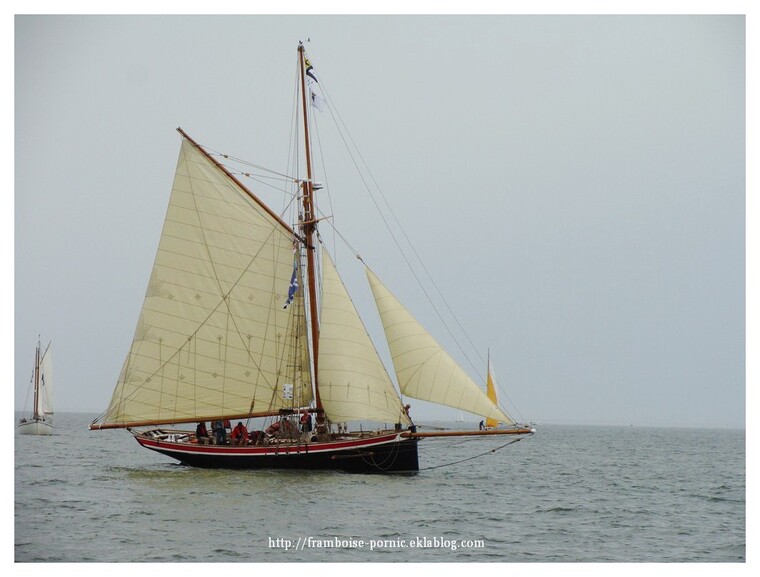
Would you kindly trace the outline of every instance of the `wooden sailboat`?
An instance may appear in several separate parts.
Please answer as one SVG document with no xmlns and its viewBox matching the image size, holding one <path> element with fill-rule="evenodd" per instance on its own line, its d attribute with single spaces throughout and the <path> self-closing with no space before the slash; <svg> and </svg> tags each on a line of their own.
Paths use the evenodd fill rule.
<svg viewBox="0 0 760 577">
<path fill-rule="evenodd" d="M 53 398 L 52 354 L 50 344 L 43 352 L 39 341 L 36 349 L 34 367 L 32 379 L 33 395 L 33 412 L 31 416 L 22 418 L 19 423 L 19 434 L 28 435 L 52 435 Z"/>
<path fill-rule="evenodd" d="M 299 44 L 300 93 L 305 145 L 305 175 L 297 179 L 300 210 L 293 228 L 249 190 L 231 171 L 181 129 L 182 145 L 164 227 L 134 338 L 107 410 L 90 425 L 91 429 L 128 428 L 140 445 L 198 467 L 332 469 L 356 472 L 418 471 L 418 440 L 436 433 L 418 432 L 355 308 L 332 259 L 316 234 L 318 221 L 309 134 L 308 98 L 316 107 L 323 104 L 315 90 L 316 76 Z M 401 394 L 486 416 L 514 425 L 500 434 L 526 435 L 532 430 L 515 424 L 453 360 L 399 302 L 369 267 L 364 267 L 384 327 Z M 246 421 L 243 439 L 225 442 L 226 433 L 217 425 L 217 437 L 209 443 L 200 428 L 196 433 L 176 427 L 183 423 L 204 423 L 211 421 Z M 440 434 L 483 434 L 479 432 L 445 431 Z"/>
</svg>

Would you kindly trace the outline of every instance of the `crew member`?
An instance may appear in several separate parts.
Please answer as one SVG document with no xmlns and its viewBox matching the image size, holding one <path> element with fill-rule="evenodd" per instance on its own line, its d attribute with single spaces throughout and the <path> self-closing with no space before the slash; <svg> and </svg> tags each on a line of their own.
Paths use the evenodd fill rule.
<svg viewBox="0 0 760 577">
<path fill-rule="evenodd" d="M 236 426 L 232 431 L 231 436 L 231 440 L 232 444 L 237 445 L 246 445 L 248 438 L 248 433 L 247 429 L 242 422 L 238 422 Z"/>
</svg>

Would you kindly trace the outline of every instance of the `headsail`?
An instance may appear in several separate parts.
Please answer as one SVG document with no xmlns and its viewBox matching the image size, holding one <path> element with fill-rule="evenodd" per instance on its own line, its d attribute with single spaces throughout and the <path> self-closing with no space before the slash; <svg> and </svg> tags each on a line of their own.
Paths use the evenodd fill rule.
<svg viewBox="0 0 760 577">
<path fill-rule="evenodd" d="M 199 146 L 184 136 L 161 239 L 132 344 L 110 404 L 100 423 L 107 426 L 127 426 L 201 420 L 227 415 L 236 417 L 308 404 L 312 398 L 302 292 L 297 292 L 291 305 L 284 309 L 293 270 L 293 231 L 207 155 Z M 293 398 L 283 392 L 285 384 L 294 385 Z"/>
<path fill-rule="evenodd" d="M 368 420 L 381 422 L 411 424 L 409 418 L 404 414 L 402 403 L 327 251 L 323 249 L 323 268 L 322 305 L 320 317 L 319 385 L 321 402 L 329 419 L 334 422 L 361 420 Z"/>
<path fill-rule="evenodd" d="M 498 400 L 495 383 L 493 375 L 489 356 L 487 367 L 487 395 L 494 405 L 498 406 Z M 498 426 L 499 420 L 487 416 L 485 425 L 490 428 L 494 428 Z"/>
<path fill-rule="evenodd" d="M 383 324 L 401 391 L 404 395 L 449 406 L 511 424 L 511 419 L 492 402 L 481 389 L 441 347 L 388 290 L 371 270 L 367 269 L 367 274 Z"/>
</svg>

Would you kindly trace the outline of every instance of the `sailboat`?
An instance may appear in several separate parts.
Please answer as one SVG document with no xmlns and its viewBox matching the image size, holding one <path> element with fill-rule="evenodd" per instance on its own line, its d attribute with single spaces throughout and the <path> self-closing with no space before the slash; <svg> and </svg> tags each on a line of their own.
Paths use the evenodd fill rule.
<svg viewBox="0 0 760 577">
<path fill-rule="evenodd" d="M 52 435 L 53 396 L 52 355 L 50 343 L 43 353 L 39 341 L 35 352 L 35 358 L 32 378 L 33 398 L 33 412 L 31 417 L 23 417 L 19 423 L 19 434 L 28 435 Z"/>
<path fill-rule="evenodd" d="M 303 119 L 305 174 L 293 178 L 299 209 L 292 225 L 251 191 L 222 161 L 228 157 L 212 153 L 179 128 L 181 147 L 163 230 L 134 337 L 106 411 L 91 423 L 90 429 L 128 428 L 139 445 L 191 466 L 211 468 L 331 469 L 352 472 L 403 472 L 419 470 L 418 445 L 422 438 L 445 435 L 493 434 L 497 431 L 418 431 L 401 396 L 430 401 L 511 424 L 497 434 L 528 435 L 535 431 L 515 424 L 453 360 L 360 258 L 383 325 L 401 395 L 397 390 L 316 227 L 322 219 L 316 205 L 316 193 L 321 187 L 314 179 L 309 130 L 311 107 L 321 108 L 325 103 L 302 43 L 298 45 L 300 111 Z M 240 434 L 230 441 L 229 430 L 235 420 Z M 177 426 L 198 423 L 195 432 Z M 205 422 L 212 422 L 213 435 L 208 434 Z"/>
</svg>

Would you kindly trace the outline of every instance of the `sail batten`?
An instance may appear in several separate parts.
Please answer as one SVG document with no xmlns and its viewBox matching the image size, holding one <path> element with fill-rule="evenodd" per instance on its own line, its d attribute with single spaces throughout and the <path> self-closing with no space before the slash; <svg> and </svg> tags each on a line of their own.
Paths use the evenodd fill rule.
<svg viewBox="0 0 760 577">
<path fill-rule="evenodd" d="M 191 140 L 184 138 L 159 246 L 132 344 L 102 425 L 130 427 L 138 423 L 185 422 L 210 419 L 215 415 L 242 415 L 308 405 L 312 400 L 303 297 L 299 293 L 287 309 L 283 308 L 297 257 L 294 253 L 294 232 Z M 285 384 L 293 387 L 293 393 L 285 393 Z"/>
<path fill-rule="evenodd" d="M 384 328 L 401 392 L 407 396 L 448 406 L 508 423 L 512 423 L 511 419 L 489 399 L 481 389 L 388 290 L 373 272 L 367 267 L 366 272 Z"/>
</svg>

